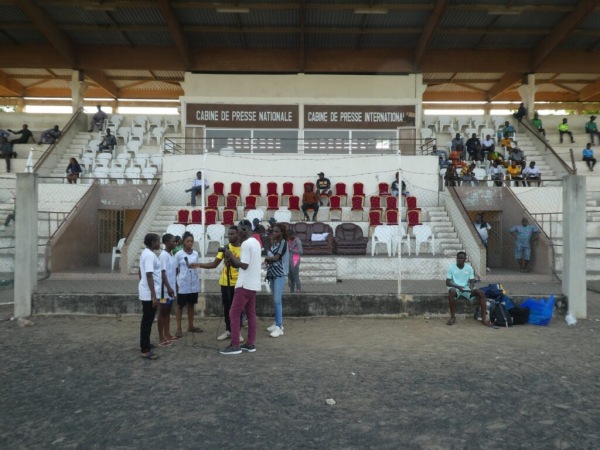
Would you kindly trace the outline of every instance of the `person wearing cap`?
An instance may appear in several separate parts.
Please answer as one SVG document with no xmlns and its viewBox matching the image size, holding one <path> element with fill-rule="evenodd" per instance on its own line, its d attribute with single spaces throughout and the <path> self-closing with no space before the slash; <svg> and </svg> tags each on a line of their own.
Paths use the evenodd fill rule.
<svg viewBox="0 0 600 450">
<path fill-rule="evenodd" d="M 319 205 L 323 207 L 322 197 L 324 196 L 328 198 L 332 195 L 331 187 L 331 183 L 329 179 L 325 177 L 323 172 L 318 173 L 319 178 L 316 182 L 317 189 L 317 193 L 319 198 Z"/>
<path fill-rule="evenodd" d="M 594 137 L 597 135 L 599 138 L 599 143 L 600 141 L 600 133 L 598 132 L 597 125 L 595 122 L 596 116 L 591 116 L 589 121 L 585 125 L 585 131 L 590 135 L 590 139 L 592 146 L 594 143 Z"/>
<path fill-rule="evenodd" d="M 308 183 L 305 187 L 305 192 L 303 193 L 301 209 L 303 210 L 305 220 L 308 221 L 310 220 L 306 210 L 313 209 L 313 216 L 312 220 L 316 221 L 317 214 L 319 209 L 319 199 L 317 195 L 313 190 L 313 185 Z"/>
<path fill-rule="evenodd" d="M 563 118 L 562 122 L 558 127 L 560 137 L 560 141 L 561 145 L 563 142 L 563 136 L 564 134 L 568 134 L 571 140 L 571 143 L 575 143 L 572 132 L 570 130 L 569 132 L 568 120 L 567 118 Z"/>
</svg>

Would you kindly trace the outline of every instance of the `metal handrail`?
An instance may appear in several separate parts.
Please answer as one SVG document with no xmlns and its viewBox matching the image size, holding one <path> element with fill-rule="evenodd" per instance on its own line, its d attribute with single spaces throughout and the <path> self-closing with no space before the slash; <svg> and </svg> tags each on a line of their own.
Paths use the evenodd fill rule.
<svg viewBox="0 0 600 450">
<path fill-rule="evenodd" d="M 55 142 L 49 146 L 46 150 L 38 160 L 34 166 L 34 173 L 36 173 L 48 157 L 50 156 L 57 146 Z M 83 107 L 80 107 L 71 117 L 63 129 L 61 134 L 65 134 L 74 124 L 79 117 L 83 112 Z"/>
<path fill-rule="evenodd" d="M 141 211 L 130 230 L 129 234 L 126 236 L 126 240 L 130 236 L 136 232 L 144 212 L 148 204 L 155 196 L 159 186 L 161 179 L 159 178 L 155 178 L 154 186 L 153 186 L 144 203 L 140 210 Z"/>
<path fill-rule="evenodd" d="M 559 154 L 554 151 L 554 150 L 546 140 L 542 138 L 538 130 L 533 127 L 528 118 L 524 117 L 520 123 L 525 126 L 538 141 L 544 144 L 545 150 L 549 150 L 558 160 L 562 167 L 566 170 L 568 174 L 574 174 L 575 172 L 563 159 Z"/>
<path fill-rule="evenodd" d="M 572 148 L 568 151 L 570 152 L 571 160 L 573 168 L 573 173 L 576 174 L 577 174 L 577 169 L 575 161 L 574 152 Z"/>
</svg>

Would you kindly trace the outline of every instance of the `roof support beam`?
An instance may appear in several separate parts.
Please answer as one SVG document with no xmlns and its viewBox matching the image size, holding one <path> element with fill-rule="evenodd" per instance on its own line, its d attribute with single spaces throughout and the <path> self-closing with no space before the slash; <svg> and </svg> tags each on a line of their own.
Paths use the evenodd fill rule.
<svg viewBox="0 0 600 450">
<path fill-rule="evenodd" d="M 583 101 L 587 100 L 591 98 L 600 93 L 600 78 L 594 82 L 587 85 L 579 92 L 578 96 L 578 100 Z"/>
<path fill-rule="evenodd" d="M 68 61 L 72 68 L 77 67 L 77 57 L 74 46 L 65 33 L 59 29 L 57 25 L 51 20 L 50 21 L 44 10 L 35 4 L 33 0 L 20 0 L 17 5 L 43 35 L 47 38 L 50 43 L 59 53 L 63 57 Z"/>
<path fill-rule="evenodd" d="M 523 78 L 524 74 L 520 73 L 507 73 L 502 77 L 500 81 L 495 84 L 488 92 L 488 101 L 492 101 L 499 97 L 503 93 Z"/>
<path fill-rule="evenodd" d="M 532 51 L 532 60 L 531 71 L 535 72 L 540 66 L 550 55 L 569 35 L 598 5 L 598 0 L 581 0 L 573 11 L 568 14 L 555 26 L 550 34 L 544 39 L 538 43 Z"/>
<path fill-rule="evenodd" d="M 119 91 L 115 84 L 109 79 L 107 77 L 103 71 L 99 70 L 85 70 L 84 73 L 88 78 L 94 82 L 101 88 L 111 95 L 114 99 L 119 97 Z"/>
<path fill-rule="evenodd" d="M 182 31 L 182 27 L 174 12 L 169 0 L 158 0 L 158 5 L 167 24 L 172 37 L 179 52 L 183 60 L 186 69 L 190 70 L 190 56 L 189 45 Z"/>
<path fill-rule="evenodd" d="M 422 33 L 416 46 L 415 51 L 414 65 L 416 70 L 419 69 L 428 46 L 434 32 L 438 26 L 442 16 L 448 4 L 449 0 L 436 0 L 434 8 L 425 25 Z"/>
<path fill-rule="evenodd" d="M 4 72 L 0 71 L 0 87 L 10 92 L 15 94 L 17 96 L 25 96 L 25 88 L 19 83 L 13 79 L 9 78 Z"/>
</svg>

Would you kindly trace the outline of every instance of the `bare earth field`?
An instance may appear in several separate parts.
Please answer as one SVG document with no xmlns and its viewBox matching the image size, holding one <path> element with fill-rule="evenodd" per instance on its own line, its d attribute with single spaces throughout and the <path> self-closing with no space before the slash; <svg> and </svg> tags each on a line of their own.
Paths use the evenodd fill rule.
<svg viewBox="0 0 600 450">
<path fill-rule="evenodd" d="M 32 317 L 33 325 L 22 327 L 15 321 L 0 322 L 2 402 L 0 412 L 0 449 L 60 448 L 115 449 L 163 448 L 174 449 L 270 448 L 333 449 L 359 448 L 476 449 L 519 448 L 600 449 L 600 307 L 600 295 L 589 293 L 590 318 L 569 328 L 561 317 L 556 317 L 549 327 L 519 326 L 506 330 L 485 328 L 469 317 L 460 319 L 456 327 L 445 326 L 446 319 L 344 318 L 285 319 L 285 336 L 272 340 L 265 330 L 271 321 L 260 319 L 256 353 L 233 356 L 220 356 L 215 336 L 225 327 L 218 319 L 196 320 L 206 331 L 171 348 L 156 350 L 161 359 L 146 362 L 139 357 L 139 317 L 105 318 L 77 316 Z M 155 326 L 151 340 L 158 342 Z M 331 397 L 335 405 L 325 403 Z"/>
</svg>

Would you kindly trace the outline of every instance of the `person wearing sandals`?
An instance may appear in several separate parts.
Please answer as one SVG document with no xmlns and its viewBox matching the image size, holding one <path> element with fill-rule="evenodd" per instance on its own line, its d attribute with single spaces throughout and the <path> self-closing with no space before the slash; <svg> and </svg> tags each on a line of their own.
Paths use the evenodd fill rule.
<svg viewBox="0 0 600 450">
<path fill-rule="evenodd" d="M 294 230 L 290 228 L 288 232 L 288 246 L 290 255 L 289 262 L 289 271 L 288 278 L 290 290 L 291 293 L 298 292 L 296 293 L 301 293 L 301 284 L 299 275 L 300 271 L 300 266 L 301 256 L 303 253 L 303 249 L 301 240 L 296 235 Z"/>
<path fill-rule="evenodd" d="M 450 312 L 450 319 L 446 325 L 456 325 L 455 309 L 457 299 L 464 298 L 470 302 L 475 298 L 479 299 L 479 303 L 482 313 L 482 324 L 488 326 L 492 325 L 486 319 L 486 300 L 484 292 L 474 288 L 474 284 L 475 280 L 473 268 L 470 264 L 465 264 L 466 260 L 466 253 L 463 251 L 457 252 L 456 263 L 449 267 L 446 278 L 446 282 Z"/>
<path fill-rule="evenodd" d="M 219 281 L 226 327 L 226 331 L 217 337 L 218 342 L 231 338 L 231 325 L 229 313 L 235 292 L 235 287 L 238 277 L 238 269 L 232 266 L 229 258 L 225 257 L 224 251 L 219 251 L 213 261 L 209 263 L 202 263 L 198 264 L 198 268 L 205 269 L 213 269 L 219 266 L 222 261 L 225 261 L 224 266 Z M 238 227 L 234 225 L 229 227 L 228 234 L 229 244 L 223 248 L 229 250 L 236 258 L 240 258 L 241 254 L 241 250 L 238 233 Z M 240 333 L 240 342 L 244 342 L 243 338 Z M 241 324 L 241 316 L 240 319 L 240 326 Z"/>
<path fill-rule="evenodd" d="M 285 226 L 278 224 L 274 225 L 272 235 L 272 245 L 264 261 L 268 264 L 267 271 L 267 279 L 270 285 L 273 296 L 275 313 L 275 322 L 266 330 L 270 332 L 271 337 L 276 338 L 283 335 L 284 331 L 282 321 L 282 297 L 286 279 L 289 271 L 289 254 L 287 242 L 287 234 Z"/>
<path fill-rule="evenodd" d="M 139 280 L 138 290 L 143 312 L 140 327 L 140 346 L 142 358 L 151 360 L 159 358 L 151 350 L 150 338 L 151 334 L 152 324 L 154 320 L 160 294 L 161 278 L 160 262 L 154 251 L 160 250 L 160 238 L 157 234 L 149 233 L 144 237 L 144 244 L 146 248 L 142 251 L 139 262 Z"/>
<path fill-rule="evenodd" d="M 200 291 L 198 274 L 195 269 L 198 267 L 199 257 L 198 253 L 193 249 L 194 241 L 193 235 L 189 232 L 185 232 L 182 238 L 183 244 L 183 249 L 176 253 L 175 257 L 177 270 L 177 301 L 176 322 L 177 326 L 176 337 L 182 337 L 182 320 L 183 308 L 187 305 L 188 332 L 202 332 L 202 330 L 193 325 L 195 306 L 198 302 L 198 296 Z"/>
<path fill-rule="evenodd" d="M 165 347 L 171 347 L 173 342 L 179 338 L 170 335 L 170 316 L 172 304 L 175 297 L 176 279 L 176 264 L 174 256 L 171 253 L 175 246 L 175 239 L 173 235 L 168 233 L 162 236 L 162 242 L 164 247 L 160 254 L 159 259 L 161 266 L 161 289 L 159 301 L 159 306 L 158 327 L 160 346 Z"/>
</svg>

